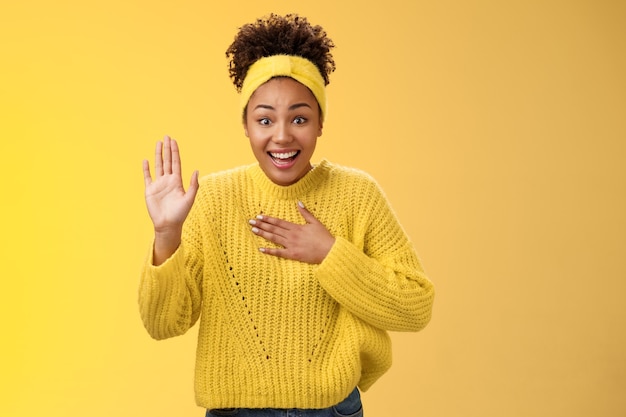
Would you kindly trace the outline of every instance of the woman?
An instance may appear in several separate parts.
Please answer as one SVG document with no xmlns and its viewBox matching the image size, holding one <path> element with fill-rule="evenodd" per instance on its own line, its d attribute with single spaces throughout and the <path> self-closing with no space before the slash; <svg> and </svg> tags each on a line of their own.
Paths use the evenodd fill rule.
<svg viewBox="0 0 626 417">
<path fill-rule="evenodd" d="M 326 113 L 325 87 L 335 66 L 330 50 L 335 47 L 322 28 L 296 15 L 272 15 L 242 27 L 227 51 L 233 81 L 240 94 L 244 130 L 258 163 L 208 175 L 199 180 L 196 171 L 186 192 L 181 181 L 178 143 L 167 137 L 156 145 L 155 178 L 151 175 L 147 160 L 143 162 L 147 205 L 156 235 L 142 274 L 139 295 L 140 310 L 146 329 L 156 340 L 183 334 L 200 318 L 195 375 L 196 401 L 210 415 L 266 416 L 283 415 L 294 409 L 309 416 L 363 415 L 359 390 L 366 390 L 391 366 L 391 346 L 387 331 L 420 331 L 430 320 L 435 289 L 425 276 L 413 247 L 375 181 L 364 172 L 323 161 L 314 166 L 311 161 Z"/>
</svg>

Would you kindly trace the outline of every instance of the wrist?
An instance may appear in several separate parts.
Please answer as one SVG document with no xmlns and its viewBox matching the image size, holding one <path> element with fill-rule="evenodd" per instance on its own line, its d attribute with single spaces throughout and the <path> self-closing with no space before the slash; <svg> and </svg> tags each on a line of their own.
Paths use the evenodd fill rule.
<svg viewBox="0 0 626 417">
<path fill-rule="evenodd" d="M 171 230 L 167 231 L 155 231 L 155 234 L 153 252 L 153 264 L 157 266 L 161 264 L 174 254 L 181 244 L 181 240 L 182 231 Z"/>
</svg>

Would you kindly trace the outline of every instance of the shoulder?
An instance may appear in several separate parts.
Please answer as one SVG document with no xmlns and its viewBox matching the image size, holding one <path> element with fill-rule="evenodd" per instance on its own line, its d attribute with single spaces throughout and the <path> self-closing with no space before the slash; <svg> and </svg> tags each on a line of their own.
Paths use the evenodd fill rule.
<svg viewBox="0 0 626 417">
<path fill-rule="evenodd" d="M 374 177 L 363 169 L 351 167 L 326 161 L 323 161 L 320 165 L 326 169 L 327 173 L 322 192 L 331 198 L 331 200 L 341 207 L 352 207 L 352 211 L 359 214 L 359 216 L 372 212 L 388 205 L 387 197 L 382 188 Z"/>
<path fill-rule="evenodd" d="M 194 206 L 198 206 L 201 211 L 209 210 L 214 211 L 225 205 L 227 205 L 233 202 L 233 193 L 243 194 L 245 187 L 247 166 L 241 166 L 233 168 L 203 175 L 199 180 L 199 187 L 198 194 L 195 201 Z"/>
<path fill-rule="evenodd" d="M 363 189 L 370 192 L 375 191 L 383 192 L 379 184 L 371 174 L 361 169 L 334 163 L 324 160 L 319 164 L 327 169 L 329 180 L 340 183 L 346 186 L 355 187 L 355 190 Z"/>
<path fill-rule="evenodd" d="M 247 165 L 244 165 L 225 170 L 215 172 L 202 176 L 199 180 L 200 186 L 210 186 L 213 184 L 217 184 L 231 181 L 235 181 L 244 176 L 249 166 Z"/>
<path fill-rule="evenodd" d="M 329 160 L 322 160 L 319 165 L 319 166 L 327 171 L 330 175 L 338 178 L 353 179 L 358 181 L 375 182 L 374 178 L 367 172 L 361 169 L 348 166 L 328 161 Z"/>
</svg>

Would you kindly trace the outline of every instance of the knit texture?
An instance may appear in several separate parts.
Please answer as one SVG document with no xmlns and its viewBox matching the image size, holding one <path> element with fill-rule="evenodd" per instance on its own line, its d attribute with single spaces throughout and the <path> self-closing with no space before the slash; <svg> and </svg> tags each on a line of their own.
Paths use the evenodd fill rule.
<svg viewBox="0 0 626 417">
<path fill-rule="evenodd" d="M 371 177 L 361 171 L 339 166 L 324 160 L 297 183 L 286 187 L 273 184 L 256 164 L 202 177 L 195 203 L 184 227 L 182 245 L 168 260 L 159 266 L 153 266 L 151 250 L 143 268 L 139 291 L 140 311 L 145 327 L 153 338 L 162 339 L 185 333 L 200 317 L 195 374 L 196 402 L 203 408 L 245 407 L 250 408 L 323 408 L 339 403 L 356 385 L 365 392 L 391 365 L 391 344 L 387 331 L 418 331 L 429 322 L 435 290 L 424 274 L 414 249 L 379 187 Z M 325 260 L 318 266 L 262 254 L 257 248 L 273 245 L 251 232 L 248 220 L 261 213 L 303 225 L 304 221 L 297 209 L 297 201 L 302 201 L 309 211 L 329 229 L 336 241 Z"/>
</svg>

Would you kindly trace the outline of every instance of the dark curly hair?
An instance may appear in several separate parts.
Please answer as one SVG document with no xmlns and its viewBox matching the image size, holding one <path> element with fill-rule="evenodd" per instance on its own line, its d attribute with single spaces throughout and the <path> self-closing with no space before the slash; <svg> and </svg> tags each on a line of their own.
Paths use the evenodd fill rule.
<svg viewBox="0 0 626 417">
<path fill-rule="evenodd" d="M 229 74 L 238 92 L 240 92 L 246 75 L 250 66 L 259 59 L 264 57 L 282 54 L 299 56 L 307 59 L 316 65 L 325 81 L 325 85 L 329 85 L 329 76 L 335 69 L 335 63 L 330 50 L 335 46 L 322 27 L 311 25 L 306 18 L 296 14 L 278 15 L 272 13 L 266 17 L 257 19 L 254 23 L 246 24 L 239 29 L 234 41 L 226 51 L 226 56 L 229 60 Z"/>
</svg>

